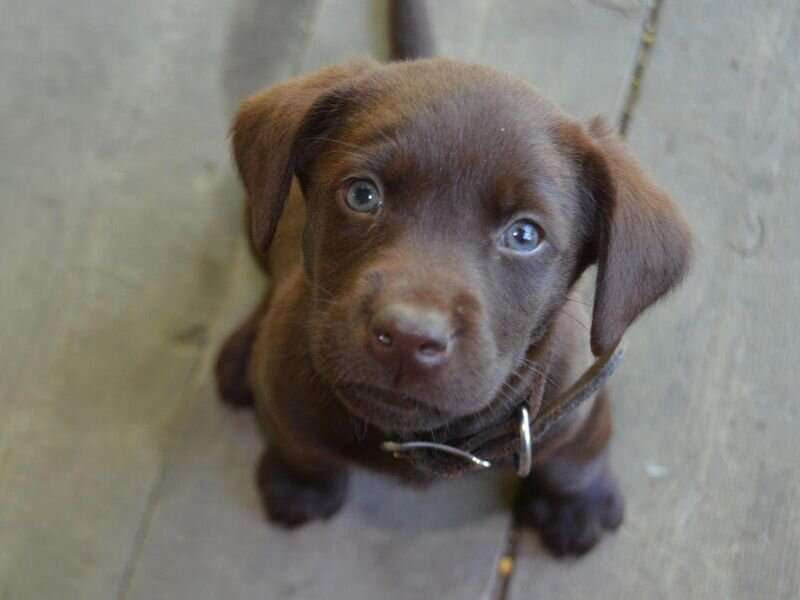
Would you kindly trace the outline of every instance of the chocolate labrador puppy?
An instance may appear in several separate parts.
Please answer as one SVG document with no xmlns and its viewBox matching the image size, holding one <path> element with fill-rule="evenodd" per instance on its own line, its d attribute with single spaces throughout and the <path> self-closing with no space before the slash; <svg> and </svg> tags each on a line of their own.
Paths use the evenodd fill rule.
<svg viewBox="0 0 800 600">
<path fill-rule="evenodd" d="M 290 527 L 335 514 L 346 497 L 348 463 L 358 463 L 416 481 L 468 471 L 475 465 L 456 456 L 421 451 L 411 460 L 382 451 L 382 442 L 426 439 L 464 447 L 525 406 L 534 420 L 594 362 L 614 349 L 631 322 L 681 280 L 690 264 L 690 230 L 669 198 L 645 175 L 617 138 L 598 119 L 585 126 L 571 119 L 524 82 L 486 67 L 442 59 L 423 59 L 382 65 L 368 60 L 329 67 L 268 89 L 244 101 L 233 123 L 233 151 L 246 194 L 252 246 L 271 278 L 268 296 L 227 341 L 216 366 L 221 396 L 231 404 L 253 405 L 268 434 L 268 446 L 258 468 L 258 482 L 269 518 Z M 623 501 L 606 458 L 611 429 L 608 394 L 601 390 L 565 417 L 534 447 L 532 472 L 522 480 L 517 509 L 523 521 L 538 529 L 547 547 L 557 554 L 582 554 L 622 521 Z M 394 5 L 397 56 L 405 58 L 422 53 L 429 40 L 415 2 Z M 593 263 L 598 267 L 590 333 L 574 318 L 583 306 L 569 300 L 579 276 Z"/>
</svg>

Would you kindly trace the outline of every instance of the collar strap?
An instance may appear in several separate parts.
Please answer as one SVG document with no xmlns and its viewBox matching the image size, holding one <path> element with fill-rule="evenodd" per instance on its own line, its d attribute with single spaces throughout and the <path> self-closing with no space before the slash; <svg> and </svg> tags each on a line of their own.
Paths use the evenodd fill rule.
<svg viewBox="0 0 800 600">
<path fill-rule="evenodd" d="M 555 426 L 595 394 L 607 381 L 615 371 L 624 354 L 624 348 L 618 345 L 597 359 L 582 376 L 543 410 L 539 410 L 540 397 L 536 397 L 535 408 L 524 401 L 503 421 L 448 444 L 425 441 L 411 441 L 405 442 L 385 441 L 380 448 L 399 457 L 407 457 L 421 470 L 437 475 L 452 476 L 474 468 L 484 468 L 513 463 L 520 477 L 526 477 L 531 471 L 533 453 Z M 531 422 L 529 410 L 536 411 L 535 417 Z"/>
</svg>

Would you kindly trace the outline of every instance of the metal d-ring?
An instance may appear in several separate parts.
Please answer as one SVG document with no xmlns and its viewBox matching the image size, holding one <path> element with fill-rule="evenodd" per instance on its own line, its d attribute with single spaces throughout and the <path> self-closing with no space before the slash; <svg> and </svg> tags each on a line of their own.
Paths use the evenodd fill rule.
<svg viewBox="0 0 800 600">
<path fill-rule="evenodd" d="M 532 465 L 532 449 L 530 425 L 530 420 L 528 410 L 523 405 L 520 409 L 520 418 L 519 429 L 520 445 L 517 458 L 517 475 L 521 477 L 527 477 L 530 473 Z"/>
</svg>

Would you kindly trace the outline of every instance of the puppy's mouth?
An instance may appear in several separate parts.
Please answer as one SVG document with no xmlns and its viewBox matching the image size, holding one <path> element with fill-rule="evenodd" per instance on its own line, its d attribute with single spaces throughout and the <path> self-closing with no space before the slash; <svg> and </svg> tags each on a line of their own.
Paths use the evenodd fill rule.
<svg viewBox="0 0 800 600">
<path fill-rule="evenodd" d="M 425 428 L 435 428 L 445 424 L 453 419 L 453 415 L 425 403 L 411 396 L 367 384 L 345 384 L 336 387 L 336 393 L 342 403 L 356 416 L 386 432 L 405 432 Z"/>
</svg>

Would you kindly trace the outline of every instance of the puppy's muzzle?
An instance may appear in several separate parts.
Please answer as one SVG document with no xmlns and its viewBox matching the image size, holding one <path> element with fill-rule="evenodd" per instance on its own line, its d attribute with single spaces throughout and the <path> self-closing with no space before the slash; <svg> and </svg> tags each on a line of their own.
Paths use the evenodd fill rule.
<svg viewBox="0 0 800 600">
<path fill-rule="evenodd" d="M 426 376 L 446 364 L 452 352 L 454 342 L 454 328 L 447 314 L 439 310 L 408 302 L 395 302 L 379 308 L 372 316 L 369 323 L 369 351 L 376 360 L 394 373 L 411 376 Z"/>
</svg>

